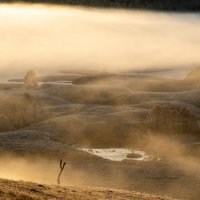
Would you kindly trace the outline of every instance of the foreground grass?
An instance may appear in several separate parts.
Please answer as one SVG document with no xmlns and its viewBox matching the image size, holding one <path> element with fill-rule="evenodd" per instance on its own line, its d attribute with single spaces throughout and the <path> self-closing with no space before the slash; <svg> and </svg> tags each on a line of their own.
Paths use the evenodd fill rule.
<svg viewBox="0 0 200 200">
<path fill-rule="evenodd" d="M 148 194 L 144 194 L 137 192 L 132 192 L 120 190 L 98 188 L 81 187 L 77 187 L 67 186 L 69 187 L 50 186 L 20 181 L 12 181 L 8 180 L 0 179 L 0 200 L 6 200 L 10 199 L 14 200 L 35 200 L 46 199 L 50 200 L 57 199 L 62 200 L 63 199 L 73 200 L 77 199 L 82 200 L 107 200 L 105 199 L 126 200 L 130 199 L 133 200 L 173 200 L 172 198 L 166 197 L 162 197 L 154 195 Z"/>
</svg>

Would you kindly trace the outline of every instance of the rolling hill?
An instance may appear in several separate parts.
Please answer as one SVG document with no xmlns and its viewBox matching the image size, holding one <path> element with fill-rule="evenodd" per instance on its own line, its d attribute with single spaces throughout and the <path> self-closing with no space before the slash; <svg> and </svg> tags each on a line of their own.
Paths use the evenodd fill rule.
<svg viewBox="0 0 200 200">
<path fill-rule="evenodd" d="M 120 190 L 108 189 L 99 188 L 81 187 L 63 187 L 55 186 L 51 185 L 51 186 L 20 181 L 14 181 L 0 179 L 0 196 L 1 200 L 39 200 L 43 199 L 54 200 L 77 200 L 75 199 L 82 200 L 88 200 L 86 199 L 95 200 L 108 200 L 112 199 L 119 200 L 176 200 L 168 197 L 163 197 L 155 195 L 139 193 L 140 192 L 132 192 Z"/>
</svg>

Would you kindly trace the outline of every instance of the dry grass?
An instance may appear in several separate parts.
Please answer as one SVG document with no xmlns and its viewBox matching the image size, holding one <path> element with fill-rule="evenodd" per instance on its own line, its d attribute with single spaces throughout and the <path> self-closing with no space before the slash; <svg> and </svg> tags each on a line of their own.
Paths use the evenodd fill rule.
<svg viewBox="0 0 200 200">
<path fill-rule="evenodd" d="M 108 200 L 112 199 L 117 200 L 129 200 L 127 199 L 136 200 L 176 200 L 168 197 L 163 197 L 155 195 L 149 194 L 144 194 L 137 192 L 133 192 L 121 190 L 107 189 L 99 188 L 81 187 L 77 187 L 67 186 L 69 187 L 50 186 L 32 183 L 19 181 L 19 182 L 0 179 L 0 200 L 40 200 L 45 199 L 52 200 L 56 199 L 63 200 L 89 200 L 87 199 L 94 200 Z"/>
</svg>

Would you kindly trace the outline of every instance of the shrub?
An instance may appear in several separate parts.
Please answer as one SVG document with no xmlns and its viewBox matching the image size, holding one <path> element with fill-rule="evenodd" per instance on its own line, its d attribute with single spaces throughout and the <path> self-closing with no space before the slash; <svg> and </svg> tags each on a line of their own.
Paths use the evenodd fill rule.
<svg viewBox="0 0 200 200">
<path fill-rule="evenodd" d="M 40 104 L 36 104 L 36 103 L 32 101 L 31 96 L 28 94 L 23 94 L 25 95 L 18 97 L 12 96 L 0 96 L 0 131 L 3 131 L 14 130 L 28 126 L 32 124 L 40 121 L 48 117 L 48 113 L 43 111 L 43 109 L 41 109 L 42 105 Z"/>
</svg>

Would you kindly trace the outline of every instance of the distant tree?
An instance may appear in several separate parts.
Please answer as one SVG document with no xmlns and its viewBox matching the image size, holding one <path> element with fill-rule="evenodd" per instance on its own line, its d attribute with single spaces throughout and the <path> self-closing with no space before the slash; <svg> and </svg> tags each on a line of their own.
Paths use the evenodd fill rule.
<svg viewBox="0 0 200 200">
<path fill-rule="evenodd" d="M 31 88 L 37 86 L 37 84 L 36 73 L 34 71 L 30 71 L 25 75 L 24 79 L 24 83 L 27 88 Z"/>
</svg>

